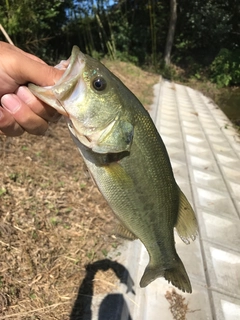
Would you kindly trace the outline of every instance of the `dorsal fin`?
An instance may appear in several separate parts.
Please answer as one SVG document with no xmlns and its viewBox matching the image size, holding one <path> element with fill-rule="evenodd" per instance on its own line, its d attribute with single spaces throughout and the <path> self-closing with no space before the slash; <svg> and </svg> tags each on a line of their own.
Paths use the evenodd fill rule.
<svg viewBox="0 0 240 320">
<path fill-rule="evenodd" d="M 175 227 L 179 236 L 182 240 L 184 243 L 188 244 L 190 243 L 189 239 L 195 240 L 197 234 L 198 226 L 194 211 L 193 210 L 189 202 L 186 197 L 183 193 L 179 187 L 179 208 L 177 221 Z"/>
</svg>

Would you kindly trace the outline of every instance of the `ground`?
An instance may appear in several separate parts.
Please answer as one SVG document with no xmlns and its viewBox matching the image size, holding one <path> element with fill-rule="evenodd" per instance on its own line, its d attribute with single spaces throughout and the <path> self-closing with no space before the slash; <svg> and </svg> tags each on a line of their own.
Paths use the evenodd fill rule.
<svg viewBox="0 0 240 320">
<path fill-rule="evenodd" d="M 117 256 L 120 240 L 114 236 L 115 219 L 112 212 L 87 173 L 82 160 L 77 149 L 73 144 L 63 119 L 57 124 L 52 124 L 44 136 L 34 136 L 27 134 L 15 138 L 0 136 L 0 251 L 0 320 L 6 319 L 25 320 L 41 319 L 48 320 L 57 319 L 61 320 L 68 319 L 73 312 L 74 304 L 86 277 L 86 269 L 93 268 L 97 263 L 105 265 L 94 276 L 93 292 L 108 292 L 119 280 L 113 272 L 106 267 L 106 258 L 112 251 Z M 150 106 L 153 93 L 152 87 L 158 80 L 158 76 L 143 71 L 132 65 L 121 62 L 113 62 L 105 61 L 109 68 L 136 94 L 146 107 Z"/>
</svg>

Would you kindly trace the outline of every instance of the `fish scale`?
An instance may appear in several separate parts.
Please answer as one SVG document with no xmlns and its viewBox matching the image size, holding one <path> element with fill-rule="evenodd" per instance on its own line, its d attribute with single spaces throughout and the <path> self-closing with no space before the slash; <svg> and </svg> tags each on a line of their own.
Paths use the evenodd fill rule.
<svg viewBox="0 0 240 320">
<path fill-rule="evenodd" d="M 122 224 L 119 229 L 121 234 L 129 239 L 139 239 L 147 249 L 149 256 L 149 262 L 140 282 L 140 287 L 145 287 L 158 277 L 163 277 L 184 292 L 192 292 L 191 285 L 186 270 L 175 249 L 174 234 L 174 226 L 183 241 L 188 244 L 190 239 L 194 240 L 197 233 L 197 222 L 190 204 L 176 183 L 165 146 L 148 113 L 136 97 L 125 87 L 123 83 L 98 61 L 80 52 L 79 48 L 74 45 L 70 59 L 62 64 L 67 68 L 62 77 L 53 87 L 39 87 L 30 83 L 29 88 L 39 99 L 50 105 L 65 116 L 70 133 L 99 189 Z"/>
</svg>

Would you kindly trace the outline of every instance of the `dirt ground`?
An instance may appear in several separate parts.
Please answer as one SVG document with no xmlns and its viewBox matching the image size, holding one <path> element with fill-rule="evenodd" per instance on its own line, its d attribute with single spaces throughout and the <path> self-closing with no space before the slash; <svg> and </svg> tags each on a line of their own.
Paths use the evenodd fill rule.
<svg viewBox="0 0 240 320">
<path fill-rule="evenodd" d="M 79 290 L 85 286 L 93 286 L 93 291 L 89 294 L 111 291 L 118 279 L 111 268 L 106 267 L 109 263 L 109 251 L 118 254 L 118 247 L 121 241 L 113 235 L 115 220 L 112 212 L 86 172 L 83 162 L 69 135 L 64 121 L 60 120 L 58 124 L 51 125 L 45 135 L 40 137 L 26 134 L 20 137 L 13 138 L 0 136 L 0 248 L 0 320 L 7 319 L 19 319 L 30 320 L 41 319 L 48 320 L 57 319 L 61 320 L 68 319 L 74 320 L 73 311 L 77 296 L 89 291 Z M 121 62 L 105 62 L 111 70 L 136 94 L 146 107 L 151 104 L 153 84 L 158 81 L 158 76 L 145 72 L 134 66 Z M 90 278 L 90 284 L 86 280 L 86 273 L 98 264 L 103 266 L 100 271 L 93 272 L 95 278 Z"/>
</svg>

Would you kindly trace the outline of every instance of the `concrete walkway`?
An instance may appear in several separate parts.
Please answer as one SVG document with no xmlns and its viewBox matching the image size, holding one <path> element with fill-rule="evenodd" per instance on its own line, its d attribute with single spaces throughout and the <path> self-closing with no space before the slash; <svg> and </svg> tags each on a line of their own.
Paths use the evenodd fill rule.
<svg viewBox="0 0 240 320">
<path fill-rule="evenodd" d="M 183 308 L 174 311 L 179 315 L 174 317 L 169 308 L 170 304 L 165 296 L 166 292 L 172 292 L 172 286 L 163 279 L 158 279 L 144 289 L 139 288 L 139 282 L 148 261 L 148 256 L 144 248 L 139 241 L 127 242 L 117 260 L 125 266 L 134 282 L 134 287 L 135 294 L 130 292 L 126 293 L 126 286 L 121 284 L 117 291 L 125 302 L 118 317 L 107 317 L 104 319 L 123 320 L 168 320 L 172 319 L 191 320 L 240 320 L 240 139 L 231 123 L 222 112 L 211 100 L 200 93 L 187 87 L 162 80 L 155 87 L 155 100 L 151 110 L 151 114 L 168 150 L 176 180 L 194 207 L 199 223 L 199 235 L 196 241 L 187 246 L 176 236 L 176 244 L 178 253 L 183 261 L 190 278 L 193 289 L 193 294 L 184 294 L 176 288 L 176 292 L 186 299 L 183 304 L 188 303 L 188 311 L 184 318 Z M 101 319 L 94 312 L 92 319 Z M 100 304 L 98 298 L 95 302 L 95 307 Z"/>
</svg>

